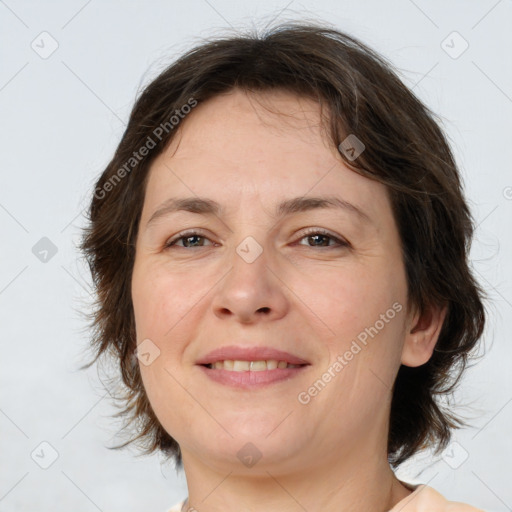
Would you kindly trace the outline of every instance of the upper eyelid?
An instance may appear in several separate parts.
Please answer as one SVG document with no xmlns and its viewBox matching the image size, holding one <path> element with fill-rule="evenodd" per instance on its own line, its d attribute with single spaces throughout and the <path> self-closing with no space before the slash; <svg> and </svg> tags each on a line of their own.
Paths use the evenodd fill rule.
<svg viewBox="0 0 512 512">
<path fill-rule="evenodd" d="M 323 228 L 316 228 L 305 228 L 306 230 L 300 236 L 297 240 L 301 240 L 306 237 L 311 235 L 318 234 L 331 238 L 342 246 L 351 246 L 350 242 L 343 237 L 330 232 L 330 231 Z"/>
<path fill-rule="evenodd" d="M 302 233 L 297 233 L 298 239 L 299 241 L 310 235 L 318 234 L 329 237 L 341 245 L 351 245 L 344 237 L 339 236 L 324 228 L 314 227 L 302 228 Z M 206 239 L 215 244 L 209 237 L 208 234 L 204 233 L 200 228 L 189 228 L 191 229 L 180 232 L 166 241 L 164 246 L 167 246 L 189 236 L 199 236 Z"/>
</svg>

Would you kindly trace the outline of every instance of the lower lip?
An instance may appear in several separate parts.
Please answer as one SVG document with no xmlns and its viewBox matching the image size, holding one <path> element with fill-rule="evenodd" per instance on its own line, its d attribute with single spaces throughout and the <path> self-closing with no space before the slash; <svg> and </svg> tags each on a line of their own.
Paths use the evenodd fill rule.
<svg viewBox="0 0 512 512">
<path fill-rule="evenodd" d="M 277 368 L 272 370 L 256 371 L 242 371 L 238 372 L 220 369 L 213 369 L 200 365 L 198 366 L 205 374 L 209 378 L 214 381 L 228 386 L 249 389 L 253 389 L 288 380 L 299 375 L 308 365 L 292 368 Z"/>
</svg>

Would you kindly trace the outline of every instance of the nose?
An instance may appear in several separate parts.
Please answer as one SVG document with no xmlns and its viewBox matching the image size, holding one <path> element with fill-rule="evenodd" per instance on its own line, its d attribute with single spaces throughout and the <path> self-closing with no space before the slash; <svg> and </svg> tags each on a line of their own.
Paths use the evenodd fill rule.
<svg viewBox="0 0 512 512">
<path fill-rule="evenodd" d="M 289 302 L 287 292 L 288 288 L 283 281 L 276 263 L 271 261 L 264 249 L 254 261 L 244 257 L 243 253 L 234 251 L 230 262 L 231 268 L 215 289 L 215 294 L 212 304 L 215 315 L 222 319 L 230 318 L 244 324 L 250 324 L 258 322 L 269 322 L 283 317 L 289 309 Z"/>
</svg>

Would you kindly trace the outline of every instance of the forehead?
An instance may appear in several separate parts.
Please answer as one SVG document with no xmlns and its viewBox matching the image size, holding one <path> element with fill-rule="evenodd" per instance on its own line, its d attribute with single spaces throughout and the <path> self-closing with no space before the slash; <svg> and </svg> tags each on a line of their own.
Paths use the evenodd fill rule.
<svg viewBox="0 0 512 512">
<path fill-rule="evenodd" d="M 294 149 L 302 150 L 309 145 L 312 158 L 320 150 L 335 152 L 335 148 L 330 148 L 325 136 L 321 133 L 320 106 L 312 100 L 281 91 L 254 93 L 236 89 L 228 93 L 217 96 L 199 105 L 181 122 L 177 133 L 167 149 L 174 157 L 183 158 L 214 150 L 219 157 L 224 151 L 229 151 L 230 161 L 258 150 L 262 155 L 272 152 L 272 156 L 276 157 L 279 152 L 289 152 Z"/>
<path fill-rule="evenodd" d="M 339 192 L 342 198 L 356 204 L 366 204 L 365 208 L 369 215 L 380 216 L 379 208 L 390 208 L 385 186 L 358 174 L 345 165 L 335 146 L 330 144 L 323 129 L 320 106 L 311 99 L 299 97 L 280 91 L 269 93 L 252 93 L 236 90 L 231 93 L 215 97 L 195 107 L 180 124 L 169 146 L 152 164 L 146 194 L 147 207 L 152 210 L 170 196 L 208 196 L 220 203 L 232 203 L 238 209 L 243 202 L 257 196 L 261 204 L 271 209 L 286 198 L 311 195 L 316 196 Z"/>
</svg>

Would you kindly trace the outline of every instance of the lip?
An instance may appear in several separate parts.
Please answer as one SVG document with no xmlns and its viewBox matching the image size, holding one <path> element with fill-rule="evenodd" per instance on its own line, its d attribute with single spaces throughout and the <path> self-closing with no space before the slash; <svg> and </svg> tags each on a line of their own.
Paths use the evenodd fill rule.
<svg viewBox="0 0 512 512">
<path fill-rule="evenodd" d="M 217 362 L 217 361 L 232 360 L 251 361 L 272 360 L 285 361 L 290 364 L 301 365 L 309 365 L 309 362 L 288 352 L 276 349 L 272 347 L 247 347 L 232 345 L 218 348 L 199 358 L 196 362 L 197 365 L 204 365 Z M 255 372 L 253 373 L 267 373 L 269 371 Z"/>
<path fill-rule="evenodd" d="M 256 371 L 231 371 L 220 369 L 211 369 L 205 366 L 197 366 L 204 374 L 208 378 L 212 381 L 226 386 L 248 390 L 252 390 L 287 381 L 301 374 L 310 365 L 301 366 L 294 368 L 277 368 L 272 370 Z"/>
</svg>

